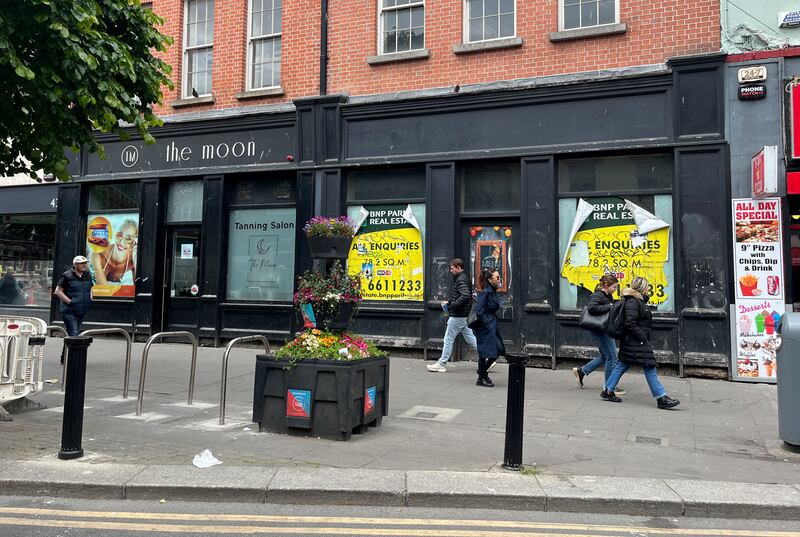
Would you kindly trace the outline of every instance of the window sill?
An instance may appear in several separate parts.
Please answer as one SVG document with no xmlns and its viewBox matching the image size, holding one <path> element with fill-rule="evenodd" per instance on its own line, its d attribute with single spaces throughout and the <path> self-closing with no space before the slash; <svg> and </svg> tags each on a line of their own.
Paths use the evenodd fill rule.
<svg viewBox="0 0 800 537">
<path fill-rule="evenodd" d="M 210 104 L 214 104 L 215 102 L 213 95 L 208 95 L 210 96 L 206 96 L 194 98 L 195 97 L 189 98 L 181 99 L 171 102 L 170 105 L 173 108 L 177 108 L 193 106 L 197 105 Z"/>
<path fill-rule="evenodd" d="M 393 53 L 367 57 L 367 64 L 374 65 L 403 61 L 421 59 L 427 59 L 430 55 L 430 50 L 426 48 L 407 52 Z"/>
<path fill-rule="evenodd" d="M 523 46 L 523 39 L 519 37 L 508 37 L 510 38 L 495 39 L 491 40 L 459 44 L 453 46 L 453 52 L 456 54 L 463 54 L 490 50 L 512 48 Z"/>
<path fill-rule="evenodd" d="M 234 95 L 237 100 L 244 100 L 258 98 L 262 97 L 281 96 L 285 94 L 284 89 L 280 86 L 267 88 L 243 91 Z"/>
<path fill-rule="evenodd" d="M 555 42 L 603 36 L 619 34 L 623 34 L 627 32 L 627 23 L 619 23 L 617 24 L 610 24 L 591 27 L 551 32 L 549 38 L 551 42 Z"/>
</svg>

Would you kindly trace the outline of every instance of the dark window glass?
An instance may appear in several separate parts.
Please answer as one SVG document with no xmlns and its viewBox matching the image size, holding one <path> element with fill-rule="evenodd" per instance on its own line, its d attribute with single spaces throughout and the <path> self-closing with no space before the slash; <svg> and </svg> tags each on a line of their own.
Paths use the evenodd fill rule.
<svg viewBox="0 0 800 537">
<path fill-rule="evenodd" d="M 89 211 L 125 209 L 134 209 L 139 207 L 139 183 L 123 183 L 125 184 L 105 185 L 98 185 L 90 187 L 89 202 Z"/>
<path fill-rule="evenodd" d="M 245 176 L 232 181 L 229 185 L 228 204 L 233 205 L 243 204 L 250 205 L 295 203 L 295 197 L 294 178 L 287 176 L 272 177 L 254 176 Z"/>
<path fill-rule="evenodd" d="M 425 168 L 374 169 L 354 170 L 348 172 L 348 186 L 347 197 L 348 201 L 385 200 L 394 199 L 403 200 L 421 198 L 426 197 Z"/>
<path fill-rule="evenodd" d="M 671 188 L 673 176 L 673 161 L 671 155 L 651 155 L 591 158 L 587 159 L 567 159 L 559 161 L 559 193 L 652 190 L 665 190 Z"/>
<path fill-rule="evenodd" d="M 50 289 L 52 285 L 56 215 L 14 215 L 12 216 L 0 216 L 0 305 L 29 305 L 46 306 L 50 304 Z"/>
<path fill-rule="evenodd" d="M 518 162 L 501 162 L 497 163 L 473 164 L 462 167 L 462 211 L 471 212 L 520 211 L 520 185 L 521 181 L 520 166 Z"/>
</svg>

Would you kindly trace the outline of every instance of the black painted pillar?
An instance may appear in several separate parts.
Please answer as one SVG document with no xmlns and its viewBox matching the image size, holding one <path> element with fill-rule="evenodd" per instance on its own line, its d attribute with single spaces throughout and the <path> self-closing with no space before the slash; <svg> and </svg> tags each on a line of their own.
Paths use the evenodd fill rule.
<svg viewBox="0 0 800 537">
<path fill-rule="evenodd" d="M 89 337 L 74 336 L 65 338 L 68 356 L 67 365 L 67 382 L 65 387 L 64 408 L 62 426 L 62 436 L 61 449 L 58 454 L 59 459 L 73 459 L 83 456 L 82 439 L 87 354 L 88 348 L 93 339 Z"/>
<path fill-rule="evenodd" d="M 522 470 L 523 432 L 525 377 L 526 367 L 528 360 L 526 355 L 505 356 L 509 364 L 509 373 L 507 403 L 507 411 L 505 437 L 505 444 L 503 468 L 508 470 L 517 471 Z"/>
</svg>

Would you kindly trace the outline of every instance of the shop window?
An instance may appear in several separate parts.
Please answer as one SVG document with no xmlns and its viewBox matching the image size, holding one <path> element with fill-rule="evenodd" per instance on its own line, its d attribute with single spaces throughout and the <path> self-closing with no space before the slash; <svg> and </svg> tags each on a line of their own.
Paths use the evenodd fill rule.
<svg viewBox="0 0 800 537">
<path fill-rule="evenodd" d="M 462 166 L 461 173 L 462 180 L 461 187 L 461 208 L 464 213 L 516 212 L 520 211 L 520 194 L 521 178 L 519 162 L 500 162 L 496 163 L 473 164 Z"/>
<path fill-rule="evenodd" d="M 483 270 L 494 269 L 500 273 L 500 284 L 497 290 L 499 296 L 501 312 L 513 306 L 513 287 L 514 283 L 512 258 L 515 227 L 508 225 L 488 224 L 490 225 L 473 225 L 469 226 L 470 242 L 470 270 L 474 283 L 477 287 L 478 277 Z"/>
<path fill-rule="evenodd" d="M 139 182 L 134 183 L 127 183 L 108 185 L 95 185 L 90 188 L 89 193 L 89 200 L 88 207 L 89 211 L 138 209 L 139 205 Z"/>
<path fill-rule="evenodd" d="M 0 307 L 7 305 L 22 306 L 26 305 L 46 307 L 50 305 L 53 273 L 56 215 L 9 215 L 0 217 Z"/>
<path fill-rule="evenodd" d="M 645 277 L 651 284 L 649 304 L 655 306 L 656 311 L 675 311 L 675 297 L 672 233 L 672 194 L 604 196 L 580 198 L 564 198 L 559 200 L 560 310 L 572 310 L 584 307 L 602 274 L 613 273 L 620 279 L 620 288 L 626 287 L 635 276 Z"/>
<path fill-rule="evenodd" d="M 89 261 L 89 269 L 95 285 L 93 291 L 95 297 L 135 297 L 135 283 L 137 266 L 139 215 L 139 183 L 123 183 L 110 185 L 96 185 L 91 187 L 89 193 L 89 209 L 86 222 L 86 237 L 85 254 Z"/>
<path fill-rule="evenodd" d="M 251 0 L 250 27 L 249 68 L 250 75 L 248 86 L 249 90 L 280 86 L 281 58 L 282 4 L 282 0 Z"/>
<path fill-rule="evenodd" d="M 465 33 L 465 42 L 477 42 L 515 36 L 515 0 L 466 0 Z"/>
<path fill-rule="evenodd" d="M 379 18 L 379 46 L 380 54 L 400 53 L 415 50 L 420 50 L 424 48 L 424 0 L 379 0 L 380 11 Z"/>
<path fill-rule="evenodd" d="M 226 297 L 233 300 L 291 301 L 293 293 L 296 226 L 296 210 L 293 206 L 280 208 L 236 209 L 229 210 L 228 256 Z"/>
<path fill-rule="evenodd" d="M 560 0 L 560 11 L 561 29 L 565 30 L 591 27 L 609 24 L 613 24 L 618 22 L 618 0 Z"/>
<path fill-rule="evenodd" d="M 292 177 L 266 180 L 257 178 L 250 179 L 250 178 L 234 181 L 230 187 L 228 200 L 230 204 L 241 205 L 253 205 L 283 203 L 295 203 L 294 182 Z"/>
<path fill-rule="evenodd" d="M 184 38 L 184 74 L 183 94 L 184 98 L 198 97 L 211 95 L 212 87 L 213 44 L 214 24 L 214 0 L 187 0 L 185 5 Z"/>
<path fill-rule="evenodd" d="M 559 193 L 575 193 L 627 191 L 633 192 L 644 190 L 670 190 L 673 178 L 673 165 L 672 156 L 667 154 L 651 155 L 608 157 L 563 160 L 559 162 Z"/>
<path fill-rule="evenodd" d="M 426 186 L 425 169 L 421 167 L 411 168 L 377 169 L 352 170 L 347 173 L 347 201 L 387 200 L 391 199 L 408 200 L 423 200 L 426 196 Z"/>
<path fill-rule="evenodd" d="M 196 222 L 202 220 L 203 202 L 203 181 L 177 181 L 169 184 L 167 200 L 166 217 L 167 223 Z"/>
</svg>

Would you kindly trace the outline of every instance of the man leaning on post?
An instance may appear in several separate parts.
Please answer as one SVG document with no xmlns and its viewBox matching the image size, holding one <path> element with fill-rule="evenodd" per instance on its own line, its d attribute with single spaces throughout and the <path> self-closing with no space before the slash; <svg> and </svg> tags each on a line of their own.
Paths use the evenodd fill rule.
<svg viewBox="0 0 800 537">
<path fill-rule="evenodd" d="M 58 282 L 54 294 L 61 300 L 60 309 L 68 336 L 78 336 L 84 316 L 88 311 L 92 301 L 92 279 L 88 269 L 88 261 L 86 257 L 79 255 L 73 259 L 72 268 L 64 272 Z"/>
<path fill-rule="evenodd" d="M 463 336 L 470 348 L 477 351 L 477 341 L 472 331 L 467 325 L 467 319 L 472 303 L 472 291 L 468 276 L 464 270 L 464 261 L 458 258 L 453 258 L 450 264 L 450 272 L 453 277 L 453 283 L 450 292 L 450 299 L 442 303 L 442 308 L 449 314 L 446 331 L 444 336 L 442 353 L 437 363 L 426 365 L 429 371 L 442 373 L 446 372 L 446 364 L 450 358 L 454 341 L 459 334 Z"/>
</svg>

